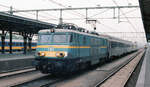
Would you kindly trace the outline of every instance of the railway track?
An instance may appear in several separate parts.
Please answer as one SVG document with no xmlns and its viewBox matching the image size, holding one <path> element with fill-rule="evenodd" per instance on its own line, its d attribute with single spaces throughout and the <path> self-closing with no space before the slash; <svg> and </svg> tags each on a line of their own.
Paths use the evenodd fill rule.
<svg viewBox="0 0 150 87">
<path fill-rule="evenodd" d="M 128 64 L 136 57 L 140 54 L 138 53 L 142 53 L 140 52 L 137 53 L 137 54 L 131 57 L 131 59 L 129 59 L 129 60 L 125 62 L 115 70 L 113 71 L 106 77 L 101 81 L 94 86 L 96 87 L 101 87 L 101 86 L 103 83 L 111 77 L 118 72 L 124 67 Z M 106 87 L 104 86 L 102 86 L 102 87 Z M 131 71 L 130 73 L 132 73 Z M 143 52 L 143 54 L 144 54 L 144 53 Z M 142 57 L 143 57 L 143 56 L 142 55 Z M 139 61 L 140 61 L 140 60 L 139 59 Z M 124 84 L 125 86 L 125 83 Z M 112 85 L 112 87 L 113 87 L 113 86 Z M 120 86 L 119 85 L 119 87 L 120 87 Z"/>
<path fill-rule="evenodd" d="M 51 75 L 45 75 L 47 76 L 43 76 L 43 77 L 32 80 L 19 84 L 11 86 L 14 87 L 48 87 L 49 85 L 56 84 L 56 83 L 64 80 L 64 78 L 62 77 L 58 77 Z"/>
<path fill-rule="evenodd" d="M 69 81 L 75 78 L 79 78 L 78 77 L 80 78 L 80 75 L 81 75 L 81 79 L 83 75 L 84 76 L 86 73 L 83 74 L 72 76 L 64 77 L 63 75 L 62 77 L 58 76 L 48 75 L 44 75 L 37 71 L 36 72 L 30 73 L 29 73 L 26 75 L 21 75 L 21 77 L 17 77 L 19 76 L 16 77 L 20 79 L 26 77 L 27 79 L 23 81 L 23 80 L 19 82 L 17 82 L 14 84 L 9 85 L 9 86 L 14 87 L 50 87 L 50 86 L 54 87 L 52 86 L 56 87 L 54 86 L 60 87 L 68 87 L 68 85 L 64 85 L 65 84 L 69 83 L 70 84 L 71 84 L 70 82 L 72 81 Z M 121 64 L 119 64 L 121 65 L 114 70 L 110 70 L 112 71 L 108 73 L 110 74 L 106 73 L 108 74 L 104 76 L 106 77 L 104 78 L 100 81 L 96 83 L 94 84 L 96 84 L 95 87 L 98 87 L 103 83 L 117 72 L 126 65 L 134 59 L 141 51 L 137 52 L 132 54 L 135 54 L 130 58 Z M 93 85 L 91 86 L 81 86 L 84 87 L 93 87 Z M 74 85 L 79 84 L 74 82 L 75 83 L 71 85 Z M 70 85 L 70 87 L 78 87 L 76 86 L 72 86 Z M 105 72 L 103 71 L 95 71 L 98 72 Z M 90 72 L 95 72 L 93 71 L 87 71 Z M 102 75 L 101 73 L 100 75 Z M 32 75 L 32 79 L 31 77 Z M 11 79 L 10 77 L 9 79 Z M 1 79 L 0 81 L 1 83 Z M 29 77 L 31 78 L 28 78 Z M 62 85 L 63 83 L 63 86 Z"/>
<path fill-rule="evenodd" d="M 5 74 L 1 75 L 0 80 L 0 87 L 11 87 L 12 85 L 12 87 L 16 85 L 21 84 L 25 82 L 31 81 L 35 79 L 40 78 L 44 76 L 47 76 L 42 74 L 38 71 L 36 71 L 33 67 L 32 69 L 24 70 L 19 71 L 15 72 L 3 73 Z"/>
<path fill-rule="evenodd" d="M 0 73 L 0 78 L 8 77 L 11 76 L 19 74 L 21 74 L 29 72 L 36 71 L 35 68 L 31 67 L 26 67 L 28 68 L 19 69 L 21 70 L 16 69 L 16 70 L 5 71 Z"/>
</svg>

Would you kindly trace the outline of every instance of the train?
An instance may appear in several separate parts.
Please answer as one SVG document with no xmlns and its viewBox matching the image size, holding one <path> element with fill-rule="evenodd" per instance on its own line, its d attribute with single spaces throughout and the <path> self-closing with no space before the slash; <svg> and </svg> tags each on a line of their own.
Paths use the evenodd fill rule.
<svg viewBox="0 0 150 87">
<path fill-rule="evenodd" d="M 56 28 L 52 29 L 48 29 L 40 30 L 38 33 L 38 40 L 36 50 L 35 59 L 35 63 L 36 69 L 41 71 L 41 72 L 45 74 L 52 73 L 50 74 L 63 73 L 68 73 L 72 72 L 97 64 L 102 61 L 107 61 L 111 60 L 117 56 L 119 56 L 135 51 L 136 49 L 135 45 L 131 42 L 129 41 L 123 40 L 109 36 L 105 35 L 101 35 L 95 32 L 90 32 L 82 28 L 76 28 L 71 25 L 65 26 L 67 25 L 61 25 L 61 28 L 60 26 Z"/>
<path fill-rule="evenodd" d="M 24 47 L 24 44 L 23 39 L 18 39 L 14 38 L 16 39 L 13 38 L 12 43 L 12 51 L 23 51 Z M 5 40 L 5 48 L 4 46 L 5 52 L 9 52 L 10 48 L 9 44 L 9 40 L 7 37 Z M 37 49 L 36 48 L 37 41 L 33 40 L 35 41 L 32 41 L 31 46 L 32 51 L 33 50 Z M 2 50 L 2 42 L 0 38 L 0 53 Z M 29 49 L 29 45 L 27 43 L 28 47 L 27 45 L 27 49 Z"/>
</svg>

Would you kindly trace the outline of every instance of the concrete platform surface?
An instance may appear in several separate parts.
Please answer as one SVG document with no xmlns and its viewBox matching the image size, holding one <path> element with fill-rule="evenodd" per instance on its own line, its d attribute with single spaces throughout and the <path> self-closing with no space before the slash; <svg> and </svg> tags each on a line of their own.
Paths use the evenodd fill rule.
<svg viewBox="0 0 150 87">
<path fill-rule="evenodd" d="M 34 56 L 35 52 L 31 52 L 31 53 L 24 54 L 17 52 L 12 54 L 6 54 L 8 53 L 4 54 L 0 54 L 0 73 L 8 72 L 13 71 L 20 70 L 28 68 L 30 68 L 34 67 L 33 64 L 34 60 Z"/>
<path fill-rule="evenodd" d="M 144 59 L 141 69 L 138 79 L 136 85 L 136 87 L 150 87 L 150 45 L 147 49 Z"/>
<path fill-rule="evenodd" d="M 21 52 L 13 52 L 13 54 L 8 53 L 2 54 L 0 52 L 0 61 L 4 59 L 4 60 L 7 59 L 20 58 L 25 58 L 23 57 L 27 58 L 29 56 L 34 56 L 35 54 L 34 50 L 33 52 L 30 52 L 26 54 L 24 54 Z"/>
</svg>

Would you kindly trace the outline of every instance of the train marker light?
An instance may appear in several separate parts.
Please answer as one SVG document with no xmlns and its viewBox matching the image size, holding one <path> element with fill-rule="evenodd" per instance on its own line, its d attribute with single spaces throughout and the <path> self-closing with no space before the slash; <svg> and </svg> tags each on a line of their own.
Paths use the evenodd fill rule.
<svg viewBox="0 0 150 87">
<path fill-rule="evenodd" d="M 37 55 L 40 56 L 40 52 L 38 52 Z"/>
</svg>

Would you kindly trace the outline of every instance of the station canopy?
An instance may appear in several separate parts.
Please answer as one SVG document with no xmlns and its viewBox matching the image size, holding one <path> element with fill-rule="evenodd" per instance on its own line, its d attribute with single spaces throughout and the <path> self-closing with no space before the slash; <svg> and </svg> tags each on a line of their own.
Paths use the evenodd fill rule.
<svg viewBox="0 0 150 87">
<path fill-rule="evenodd" d="M 34 33 L 34 34 L 38 33 L 39 30 L 44 29 L 52 28 L 56 26 L 55 24 L 51 24 L 51 23 L 44 22 L 37 20 L 27 18 L 14 15 L 11 15 L 7 13 L 0 12 L 0 30 L 5 30 L 7 31 L 12 30 L 14 32 L 19 32 Z"/>
<path fill-rule="evenodd" d="M 142 18 L 143 22 L 146 35 L 147 41 L 150 42 L 150 0 L 139 0 L 140 8 L 141 8 Z"/>
</svg>

